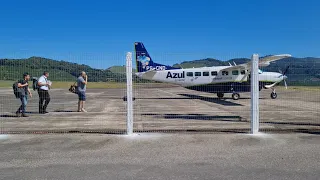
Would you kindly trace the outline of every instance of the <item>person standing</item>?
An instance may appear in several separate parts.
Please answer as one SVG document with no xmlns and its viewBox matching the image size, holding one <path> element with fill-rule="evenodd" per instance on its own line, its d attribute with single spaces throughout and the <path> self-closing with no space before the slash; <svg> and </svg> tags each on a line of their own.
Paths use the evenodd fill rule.
<svg viewBox="0 0 320 180">
<path fill-rule="evenodd" d="M 39 102 L 39 113 L 42 114 L 48 113 L 46 109 L 50 101 L 50 96 L 48 91 L 51 85 L 49 80 L 48 82 L 49 72 L 45 71 L 41 77 L 39 78 L 38 82 L 39 90 L 38 88 Z"/>
<path fill-rule="evenodd" d="M 78 104 L 78 112 L 87 112 L 84 108 L 85 103 L 86 99 L 86 86 L 88 81 L 88 77 L 84 71 L 83 70 L 80 74 L 80 75 L 77 80 L 77 91 L 79 99 Z"/>
<path fill-rule="evenodd" d="M 32 94 L 30 90 L 28 84 L 29 79 L 30 81 L 30 75 L 28 73 L 24 73 L 23 75 L 23 79 L 19 80 L 17 86 L 19 89 L 20 87 L 20 94 L 19 98 L 21 102 L 21 106 L 19 108 L 16 112 L 17 117 L 21 117 L 19 116 L 25 117 L 29 117 L 25 114 L 26 112 L 26 106 L 28 102 L 28 94 L 31 98 L 32 96 Z"/>
</svg>

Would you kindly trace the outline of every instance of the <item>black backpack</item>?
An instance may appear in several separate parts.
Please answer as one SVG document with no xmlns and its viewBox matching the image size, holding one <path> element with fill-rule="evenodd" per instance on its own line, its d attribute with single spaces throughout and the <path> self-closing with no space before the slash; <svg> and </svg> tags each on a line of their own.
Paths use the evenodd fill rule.
<svg viewBox="0 0 320 180">
<path fill-rule="evenodd" d="M 16 98 L 20 98 L 22 93 L 21 90 L 21 88 L 18 88 L 18 82 L 15 82 L 12 87 L 13 89 L 14 94 Z"/>
<path fill-rule="evenodd" d="M 38 82 L 38 78 L 34 77 L 32 79 L 33 83 L 33 87 L 32 85 L 34 91 L 35 91 L 39 89 Z"/>
</svg>

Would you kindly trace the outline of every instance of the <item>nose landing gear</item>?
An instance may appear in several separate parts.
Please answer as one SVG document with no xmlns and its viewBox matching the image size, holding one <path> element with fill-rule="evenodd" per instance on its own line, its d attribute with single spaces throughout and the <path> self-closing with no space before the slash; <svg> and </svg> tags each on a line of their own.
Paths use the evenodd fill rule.
<svg viewBox="0 0 320 180">
<path fill-rule="evenodd" d="M 272 94 L 271 92 L 270 96 L 272 99 L 276 99 L 277 97 L 277 93 L 276 93 L 274 88 L 272 88 Z"/>
<path fill-rule="evenodd" d="M 233 93 L 232 96 L 233 100 L 238 100 L 240 98 L 240 94 L 238 93 Z"/>
</svg>

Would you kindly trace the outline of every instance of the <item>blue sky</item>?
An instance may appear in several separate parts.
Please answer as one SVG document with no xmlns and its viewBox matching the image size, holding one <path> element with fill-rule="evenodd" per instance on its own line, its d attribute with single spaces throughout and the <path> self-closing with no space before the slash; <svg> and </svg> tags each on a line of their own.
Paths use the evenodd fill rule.
<svg viewBox="0 0 320 180">
<path fill-rule="evenodd" d="M 315 1 L 270 0 L 266 1 L 246 0 L 223 1 L 211 0 L 184 1 L 176 0 L 164 0 L 154 1 L 148 0 L 124 1 L 63 1 L 59 0 L 51 1 L 5 1 L 1 3 L 0 20 L 0 58 L 26 58 L 32 56 L 38 56 L 87 64 L 97 68 L 106 68 L 113 65 L 125 65 L 125 52 L 133 50 L 133 42 L 142 41 L 155 61 L 171 65 L 178 62 L 209 57 L 225 60 L 240 57 L 250 57 L 252 53 L 258 53 L 262 55 L 282 53 L 289 53 L 297 57 L 320 57 L 320 2 Z"/>
</svg>

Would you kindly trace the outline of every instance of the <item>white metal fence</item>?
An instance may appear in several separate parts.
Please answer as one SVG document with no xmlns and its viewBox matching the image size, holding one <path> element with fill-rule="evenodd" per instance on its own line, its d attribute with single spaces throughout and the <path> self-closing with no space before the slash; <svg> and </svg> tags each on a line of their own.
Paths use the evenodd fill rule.
<svg viewBox="0 0 320 180">
<path fill-rule="evenodd" d="M 75 67 L 77 71 L 89 69 L 86 65 L 71 67 L 67 67 L 64 61 L 56 72 L 50 72 L 55 80 L 50 91 L 51 101 L 48 107 L 49 114 L 38 114 L 38 92 L 31 90 L 33 97 L 29 99 L 26 112 L 29 117 L 21 118 L 15 117 L 15 113 L 21 102 L 13 96 L 12 87 L 13 80 L 1 80 L 0 97 L 0 121 L 1 133 L 36 133 L 59 132 L 90 132 L 113 133 L 154 132 L 224 132 L 253 133 L 260 127 L 260 131 L 283 132 L 300 132 L 319 133 L 320 127 L 320 91 L 319 86 L 292 86 L 289 80 L 287 91 L 281 84 L 277 87 L 278 99 L 270 99 L 271 89 L 263 89 L 256 94 L 248 92 L 241 94 L 240 100 L 233 100 L 230 94 L 225 94 L 224 98 L 218 98 L 216 94 L 196 91 L 171 84 L 140 80 L 132 73 L 134 61 L 130 53 L 125 57 L 121 55 L 121 66 L 112 73 L 108 71 L 88 70 L 89 80 L 86 105 L 87 113 L 76 112 L 78 97 L 67 90 L 76 78 L 75 73 L 70 77 L 64 73 Z M 256 82 L 258 73 L 253 70 L 251 80 Z M 12 66 L 12 72 L 23 72 L 16 65 Z M 37 69 L 30 73 L 38 77 L 42 72 Z M 302 67 L 292 67 L 291 72 L 299 71 Z M 34 61 L 41 64 L 47 60 L 35 59 Z M 291 77 L 296 78 L 294 74 L 288 74 L 288 81 Z M 257 119 L 259 116 L 260 122 L 251 120 L 251 118 Z M 69 77 L 61 80 L 56 76 Z M 256 91 L 259 86 L 250 86 Z M 126 77 L 126 69 L 128 74 L 134 75 Z M 312 71 L 319 71 L 315 67 Z M 132 85 L 130 78 L 134 79 Z M 252 57 L 257 60 L 257 55 Z M 125 67 L 125 60 L 128 60 Z M 261 70 L 268 70 L 267 67 Z"/>
</svg>

